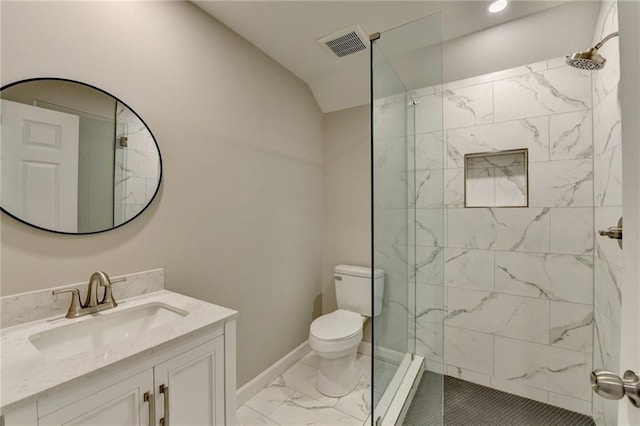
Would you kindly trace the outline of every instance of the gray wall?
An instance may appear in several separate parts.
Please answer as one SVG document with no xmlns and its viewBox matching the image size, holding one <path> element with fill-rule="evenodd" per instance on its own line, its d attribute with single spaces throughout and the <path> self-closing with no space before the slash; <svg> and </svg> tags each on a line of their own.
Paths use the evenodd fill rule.
<svg viewBox="0 0 640 426">
<path fill-rule="evenodd" d="M 188 2 L 2 2 L 2 84 L 35 76 L 55 76 L 80 80 L 105 89 L 135 108 L 155 134 L 164 159 L 164 181 L 159 196 L 141 217 L 117 230 L 91 236 L 64 236 L 32 229 L 2 214 L 1 282 L 4 295 L 86 280 L 92 271 L 103 270 L 115 276 L 164 266 L 168 289 L 239 310 L 238 334 L 238 385 L 245 383 L 306 339 L 313 312 L 319 313 L 321 293 L 323 118 L 306 84 L 244 40 Z"/>
</svg>

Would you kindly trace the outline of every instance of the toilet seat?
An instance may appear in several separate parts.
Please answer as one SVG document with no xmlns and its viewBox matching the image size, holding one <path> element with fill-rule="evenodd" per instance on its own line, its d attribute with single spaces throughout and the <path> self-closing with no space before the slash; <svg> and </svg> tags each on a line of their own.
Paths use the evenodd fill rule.
<svg viewBox="0 0 640 426">
<path fill-rule="evenodd" d="M 347 310 L 339 309 L 331 313 L 322 316 L 314 320 L 310 327 L 310 332 L 311 336 L 318 340 L 328 342 L 337 342 L 351 339 L 356 336 L 360 335 L 362 331 L 363 320 L 361 315 Z"/>
</svg>

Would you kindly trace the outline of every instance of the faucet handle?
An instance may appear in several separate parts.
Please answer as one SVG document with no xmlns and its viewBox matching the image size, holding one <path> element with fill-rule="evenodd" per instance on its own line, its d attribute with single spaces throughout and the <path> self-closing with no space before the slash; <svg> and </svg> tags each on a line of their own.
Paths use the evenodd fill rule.
<svg viewBox="0 0 640 426">
<path fill-rule="evenodd" d="M 70 304 L 66 315 L 64 316 L 67 318 L 75 318 L 80 316 L 80 312 L 82 308 L 82 304 L 80 301 L 80 295 L 79 290 L 75 288 L 65 289 L 51 291 L 53 295 L 64 293 L 72 293 Z"/>
<path fill-rule="evenodd" d="M 118 306 L 118 305 L 113 296 L 112 289 L 112 283 L 117 282 L 126 281 L 126 278 L 122 279 L 117 279 L 112 282 L 108 275 L 106 273 L 104 282 L 101 282 L 101 285 L 105 287 L 104 295 L 101 301 L 100 300 L 100 305 L 105 304 L 109 305 L 110 308 L 114 308 Z"/>
</svg>

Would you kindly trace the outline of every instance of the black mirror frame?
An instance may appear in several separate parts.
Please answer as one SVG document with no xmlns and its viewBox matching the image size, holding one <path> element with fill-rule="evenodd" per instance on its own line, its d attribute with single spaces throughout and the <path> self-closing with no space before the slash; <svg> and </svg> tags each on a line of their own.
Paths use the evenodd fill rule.
<svg viewBox="0 0 640 426">
<path fill-rule="evenodd" d="M 156 146 L 158 152 L 159 168 L 158 184 L 153 195 L 149 200 L 143 209 L 134 216 L 118 225 L 106 229 L 90 232 L 66 232 L 49 229 L 36 225 L 30 223 L 20 218 L 9 212 L 2 206 L 0 201 L 0 211 L 21 223 L 40 230 L 57 234 L 68 235 L 90 235 L 99 234 L 119 228 L 129 223 L 137 218 L 148 209 L 155 199 L 163 182 L 163 162 L 161 152 L 156 138 L 150 128 L 137 112 L 119 98 L 104 90 L 90 84 L 71 79 L 56 77 L 37 77 L 20 80 L 0 87 L 0 93 L 4 90 L 22 83 L 47 80 L 52 81 L 59 81 L 79 84 L 91 88 L 112 98 L 130 110 L 141 122 L 149 132 Z"/>
</svg>

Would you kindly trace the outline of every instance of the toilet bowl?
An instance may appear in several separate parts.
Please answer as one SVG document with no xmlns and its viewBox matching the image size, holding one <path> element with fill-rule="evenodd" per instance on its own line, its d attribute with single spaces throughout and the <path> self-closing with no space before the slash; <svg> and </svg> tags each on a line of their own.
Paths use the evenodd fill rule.
<svg viewBox="0 0 640 426">
<path fill-rule="evenodd" d="M 381 313 L 384 272 L 380 270 L 356 266 L 340 265 L 335 268 L 334 284 L 336 289 L 336 297 L 338 304 L 338 309 L 332 313 L 326 314 L 314 320 L 310 327 L 309 338 L 309 344 L 319 359 L 319 365 L 316 386 L 317 390 L 326 396 L 335 397 L 341 397 L 352 391 L 357 384 L 362 371 L 356 367 L 357 349 L 363 337 L 363 324 L 372 313 L 376 316 Z M 375 298 L 373 310 L 371 305 L 372 291 L 375 286 Z"/>
<path fill-rule="evenodd" d="M 355 364 L 358 347 L 363 337 L 363 323 L 366 318 L 356 313 L 345 310 L 339 309 L 334 312 L 320 317 L 313 322 L 310 328 L 309 339 L 309 344 L 318 357 L 320 363 L 315 387 L 323 394 L 332 397 L 341 397 L 351 392 L 357 383 L 361 372 Z"/>
</svg>

